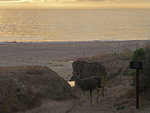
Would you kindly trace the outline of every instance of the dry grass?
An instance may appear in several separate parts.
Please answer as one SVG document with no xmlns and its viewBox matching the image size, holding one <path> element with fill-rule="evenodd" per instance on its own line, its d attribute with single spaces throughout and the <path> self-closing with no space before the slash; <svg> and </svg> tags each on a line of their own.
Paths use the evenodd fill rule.
<svg viewBox="0 0 150 113">
<path fill-rule="evenodd" d="M 43 66 L 20 66 L 16 67 L 0 67 L 0 113 L 14 113 L 18 111 L 23 111 L 34 107 L 40 105 L 41 101 L 41 99 L 46 99 L 46 98 L 58 100 L 64 99 L 73 98 L 73 93 L 71 92 L 71 88 L 67 82 L 62 78 L 58 76 L 55 72 L 48 68 Z"/>
<path fill-rule="evenodd" d="M 128 70 L 129 68 L 129 63 L 131 60 L 131 58 L 133 54 L 132 50 L 131 50 L 127 48 L 125 49 L 121 52 L 119 53 L 114 52 L 116 53 L 114 53 L 99 55 L 92 57 L 82 58 L 85 59 L 86 59 L 90 61 L 90 60 L 93 61 L 97 61 L 102 63 L 106 69 L 107 73 L 107 77 L 108 79 L 118 75 L 122 73 L 124 71 Z"/>
<path fill-rule="evenodd" d="M 38 96 L 38 95 L 35 94 L 30 88 L 26 87 L 26 88 L 23 95 L 19 96 L 17 96 L 17 87 L 15 81 L 11 79 L 1 79 L 0 84 L 0 113 L 14 113 L 18 111 L 23 111 L 27 109 L 29 109 L 40 104 L 40 100 Z"/>
<path fill-rule="evenodd" d="M 146 41 L 148 42 L 145 42 L 144 47 L 145 49 L 150 48 L 150 41 Z"/>
</svg>

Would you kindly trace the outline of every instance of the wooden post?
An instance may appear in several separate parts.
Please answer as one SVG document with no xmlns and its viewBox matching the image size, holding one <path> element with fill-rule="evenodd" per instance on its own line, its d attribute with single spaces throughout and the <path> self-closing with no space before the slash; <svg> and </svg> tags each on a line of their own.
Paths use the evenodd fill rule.
<svg viewBox="0 0 150 113">
<path fill-rule="evenodd" d="M 130 68 L 132 69 L 136 69 L 136 108 L 139 109 L 139 70 L 142 69 L 142 62 L 130 62 Z"/>
<path fill-rule="evenodd" d="M 139 69 L 136 69 L 136 108 L 139 109 Z"/>
</svg>

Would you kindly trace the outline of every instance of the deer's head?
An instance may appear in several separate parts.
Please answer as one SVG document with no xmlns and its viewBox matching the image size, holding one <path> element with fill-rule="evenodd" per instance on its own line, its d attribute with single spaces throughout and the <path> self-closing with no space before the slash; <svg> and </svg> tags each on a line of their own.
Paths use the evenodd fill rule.
<svg viewBox="0 0 150 113">
<path fill-rule="evenodd" d="M 77 80 L 79 74 L 77 73 L 79 72 L 72 72 L 73 76 L 71 77 L 69 81 L 73 81 Z"/>
</svg>

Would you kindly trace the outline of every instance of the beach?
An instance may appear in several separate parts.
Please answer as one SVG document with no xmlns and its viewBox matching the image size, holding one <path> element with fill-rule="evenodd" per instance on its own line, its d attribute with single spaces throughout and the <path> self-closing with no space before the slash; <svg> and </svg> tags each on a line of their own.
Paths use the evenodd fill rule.
<svg viewBox="0 0 150 113">
<path fill-rule="evenodd" d="M 92 57 L 100 57 L 104 55 L 108 55 L 112 56 L 118 53 L 123 53 L 126 51 L 133 51 L 139 48 L 147 46 L 150 42 L 145 40 L 141 41 L 104 41 L 82 42 L 52 42 L 30 43 L 20 43 L 16 42 L 10 43 L 0 43 L 0 66 L 32 66 L 30 65 L 37 66 L 46 66 L 55 71 L 58 75 L 67 80 L 72 76 L 72 62 L 77 59 L 83 57 L 81 58 Z M 131 93 L 135 90 L 131 85 L 131 77 L 119 75 L 109 81 L 108 81 L 105 87 L 105 97 L 101 96 L 98 103 L 95 103 L 96 93 L 97 92 L 93 93 L 93 99 L 94 101 L 91 107 L 89 97 L 87 92 L 81 97 L 82 101 L 81 100 L 82 106 L 78 105 L 78 100 L 72 99 L 58 101 L 47 99 L 42 100 L 42 104 L 39 106 L 31 110 L 27 110 L 26 113 L 115 113 L 134 113 L 132 112 L 140 113 L 143 111 L 135 109 L 135 100 L 131 94 L 132 98 L 128 98 L 129 94 L 127 94 L 131 89 Z M 73 92 L 78 94 L 80 90 L 75 90 Z M 148 111 L 149 107 L 144 110 Z M 141 102 L 144 103 L 146 102 Z M 21 113 L 23 112 L 18 112 Z"/>
<path fill-rule="evenodd" d="M 87 57 L 100 56 L 106 54 L 111 54 L 123 52 L 127 50 L 131 50 L 132 51 L 138 48 L 145 46 L 148 41 L 93 41 L 89 42 L 51 42 L 31 43 L 16 43 L 18 42 L 10 43 L 1 43 L 0 46 L 0 66 L 17 66 L 36 65 L 46 66 L 48 67 L 55 71 L 62 77 L 66 80 L 68 80 L 72 73 L 72 61 L 79 58 L 83 57 Z"/>
</svg>

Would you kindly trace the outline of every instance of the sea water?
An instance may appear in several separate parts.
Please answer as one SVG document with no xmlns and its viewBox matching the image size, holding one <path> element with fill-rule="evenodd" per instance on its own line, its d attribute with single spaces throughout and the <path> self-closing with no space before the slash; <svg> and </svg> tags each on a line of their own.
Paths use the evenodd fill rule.
<svg viewBox="0 0 150 113">
<path fill-rule="evenodd" d="M 69 10 L 61 9 L 55 9 L 57 10 L 51 9 L 33 9 L 5 9 L 0 9 L 0 42 L 11 42 L 15 41 L 18 42 L 42 42 L 65 41 L 91 41 L 98 40 L 102 41 L 103 40 L 107 41 L 112 40 L 146 40 L 150 38 L 150 9 L 94 9 L 90 10 L 86 9 L 82 10 L 68 9 Z"/>
</svg>

